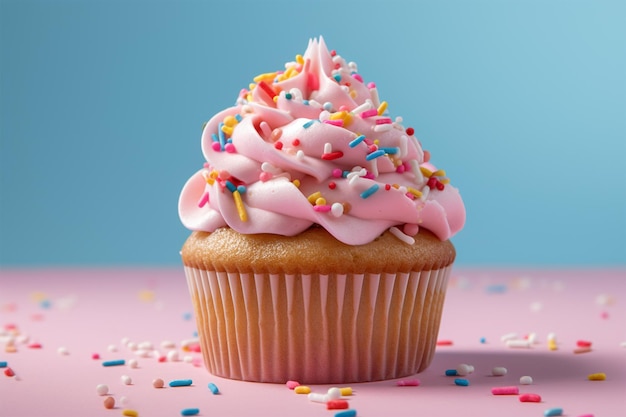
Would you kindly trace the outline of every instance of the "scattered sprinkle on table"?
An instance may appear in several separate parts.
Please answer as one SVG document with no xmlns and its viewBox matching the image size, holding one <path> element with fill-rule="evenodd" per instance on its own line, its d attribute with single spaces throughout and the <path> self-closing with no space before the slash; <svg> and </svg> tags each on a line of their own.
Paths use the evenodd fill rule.
<svg viewBox="0 0 626 417">
<path fill-rule="evenodd" d="M 183 379 L 181 380 L 173 380 L 169 382 L 169 386 L 172 387 L 178 387 L 189 386 L 193 383 L 191 379 Z"/>
</svg>

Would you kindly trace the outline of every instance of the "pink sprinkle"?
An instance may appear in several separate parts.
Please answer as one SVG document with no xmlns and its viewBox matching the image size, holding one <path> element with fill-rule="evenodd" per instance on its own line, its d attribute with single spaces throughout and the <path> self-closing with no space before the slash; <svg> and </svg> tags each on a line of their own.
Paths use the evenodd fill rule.
<svg viewBox="0 0 626 417">
<path fill-rule="evenodd" d="M 583 340 L 578 340 L 576 343 L 577 346 L 580 347 L 590 347 L 592 346 L 592 342 L 591 341 Z"/>
<path fill-rule="evenodd" d="M 609 313 L 605 311 L 604 310 L 601 314 L 601 318 L 604 319 L 608 319 L 609 317 Z"/>
<path fill-rule="evenodd" d="M 91 357 L 93 360 L 97 360 L 100 359 L 100 355 L 97 353 L 93 353 Z"/>
<path fill-rule="evenodd" d="M 371 109 L 361 112 L 360 117 L 363 119 L 376 116 L 378 115 L 378 110 L 376 109 Z"/>
<path fill-rule="evenodd" d="M 350 109 L 347 106 L 343 105 L 339 107 L 339 111 L 344 111 L 349 112 Z"/>
<path fill-rule="evenodd" d="M 313 209 L 318 212 L 327 212 L 331 211 L 331 206 L 329 205 L 317 205 L 313 206 Z"/>
<path fill-rule="evenodd" d="M 449 346 L 453 345 L 453 341 L 451 340 L 438 340 L 436 343 L 437 346 Z"/>
<path fill-rule="evenodd" d="M 214 151 L 219 151 L 221 150 L 221 146 L 219 142 L 212 142 L 211 147 Z"/>
<path fill-rule="evenodd" d="M 290 380 L 286 383 L 287 388 L 291 390 L 295 389 L 296 387 L 300 385 L 300 383 L 296 381 Z"/>
<path fill-rule="evenodd" d="M 368 88 L 373 89 L 371 88 L 376 88 L 376 84 L 373 82 L 369 82 L 367 85 Z"/>
<path fill-rule="evenodd" d="M 520 394 L 519 401 L 522 402 L 541 402 L 541 396 L 537 394 L 526 393 L 521 395 Z"/>
<path fill-rule="evenodd" d="M 419 226 L 416 224 L 412 224 L 406 223 L 403 228 L 403 232 L 409 236 L 416 236 L 419 230 Z"/>
<path fill-rule="evenodd" d="M 269 172 L 263 172 L 259 175 L 259 179 L 263 182 L 265 182 L 271 179 L 273 176 L 274 175 Z"/>
<path fill-rule="evenodd" d="M 373 173 L 369 172 L 367 172 L 363 177 L 363 178 L 370 179 L 375 179 L 375 177 Z"/>
<path fill-rule="evenodd" d="M 339 119 L 335 120 L 324 120 L 323 123 L 329 124 L 335 126 L 342 127 L 344 123 L 342 119 Z"/>
<path fill-rule="evenodd" d="M 387 124 L 391 124 L 392 122 L 391 118 L 385 117 L 386 118 L 381 118 L 376 120 L 376 124 L 378 125 Z"/>
<path fill-rule="evenodd" d="M 199 343 L 196 343 L 192 344 L 187 347 L 189 351 L 193 352 L 197 352 L 197 353 L 201 352 L 201 347 Z"/>
<path fill-rule="evenodd" d="M 342 170 L 338 168 L 334 168 L 332 172 L 333 177 L 337 178 L 341 178 L 342 176 Z"/>
<path fill-rule="evenodd" d="M 42 347 L 43 346 L 39 343 L 35 342 L 36 343 L 32 343 L 28 345 L 28 348 L 35 349 L 41 349 Z"/>
<path fill-rule="evenodd" d="M 198 207 L 202 208 L 203 207 L 208 203 L 209 199 L 209 193 L 207 192 L 205 192 L 202 196 L 198 203 Z"/>
<path fill-rule="evenodd" d="M 404 165 L 400 165 L 396 168 L 396 172 L 399 173 L 404 173 L 406 168 L 405 167 Z"/>
<path fill-rule="evenodd" d="M 504 387 L 495 387 L 491 389 L 491 391 L 493 395 L 518 395 L 519 393 L 519 388 L 516 386 L 506 386 Z"/>
<path fill-rule="evenodd" d="M 197 358 L 193 358 L 191 363 L 194 365 L 192 366 L 201 367 L 203 366 L 203 362 L 202 358 L 198 357 Z"/>
<path fill-rule="evenodd" d="M 229 153 L 235 153 L 236 151 L 235 146 L 231 143 L 227 143 L 225 146 L 225 151 Z"/>
<path fill-rule="evenodd" d="M 362 83 L 363 83 L 363 79 L 360 75 L 355 73 L 356 74 L 352 74 L 352 78 L 353 78 Z"/>
<path fill-rule="evenodd" d="M 160 363 L 166 362 L 167 358 L 166 356 L 161 356 L 158 358 L 158 362 L 162 362 Z"/>
<path fill-rule="evenodd" d="M 396 385 L 404 387 L 405 386 L 418 386 L 420 385 L 420 381 L 417 379 L 409 379 L 405 380 L 401 380 L 397 381 Z"/>
</svg>

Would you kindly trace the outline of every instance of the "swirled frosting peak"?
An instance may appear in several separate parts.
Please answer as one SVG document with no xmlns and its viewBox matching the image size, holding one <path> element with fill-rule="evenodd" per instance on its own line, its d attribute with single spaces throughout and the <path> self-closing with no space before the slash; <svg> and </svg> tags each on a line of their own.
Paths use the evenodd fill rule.
<svg viewBox="0 0 626 417">
<path fill-rule="evenodd" d="M 442 240 L 448 239 L 464 226 L 465 208 L 457 189 L 450 185 L 445 172 L 430 164 L 430 154 L 423 150 L 411 127 L 405 128 L 400 117 L 390 117 L 386 101 L 380 101 L 375 83 L 365 83 L 355 64 L 328 50 L 322 38 L 310 41 L 304 55 L 298 55 L 281 70 L 257 75 L 247 89 L 242 89 L 235 104 L 212 117 L 204 127 L 201 144 L 206 163 L 184 185 L 179 201 L 179 215 L 184 225 L 191 230 L 211 232 L 226 225 L 243 234 L 269 233 L 293 236 L 317 223 L 344 244 L 367 244 L 388 229 L 400 239 L 410 244 L 420 227 L 428 229 Z"/>
</svg>

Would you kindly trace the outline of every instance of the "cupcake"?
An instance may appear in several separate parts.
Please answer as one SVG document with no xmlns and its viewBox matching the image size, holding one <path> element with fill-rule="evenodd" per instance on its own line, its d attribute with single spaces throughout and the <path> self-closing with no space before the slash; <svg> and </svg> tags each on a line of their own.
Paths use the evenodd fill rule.
<svg viewBox="0 0 626 417">
<path fill-rule="evenodd" d="M 310 384 L 362 382 L 404 377 L 424 370 L 432 361 L 449 276 L 456 253 L 449 239 L 465 225 L 465 209 L 460 196 L 443 171 L 434 166 L 410 127 L 404 127 L 401 117 L 391 118 L 385 101 L 380 101 L 375 83 L 365 83 L 355 64 L 328 50 L 322 38 L 310 41 L 305 53 L 286 63 L 283 70 L 257 75 L 247 89 L 242 89 L 234 105 L 213 116 L 204 126 L 201 145 L 206 162 L 184 185 L 179 200 L 179 214 L 183 224 L 192 231 L 181 253 L 195 314 L 204 361 L 209 372 L 217 376 L 248 381 L 283 383 L 291 379 Z"/>
</svg>

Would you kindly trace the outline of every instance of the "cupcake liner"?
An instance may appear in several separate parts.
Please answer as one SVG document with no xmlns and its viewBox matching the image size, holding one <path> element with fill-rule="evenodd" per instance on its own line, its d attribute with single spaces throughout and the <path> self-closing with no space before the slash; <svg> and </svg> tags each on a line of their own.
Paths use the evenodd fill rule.
<svg viewBox="0 0 626 417">
<path fill-rule="evenodd" d="M 418 373 L 430 364 L 435 348 L 447 282 L 452 265 L 441 269 L 409 273 L 305 275 L 217 272 L 185 267 L 188 284 L 194 307 L 204 361 L 209 372 L 217 376 L 248 381 L 283 383 L 291 379 L 310 384 L 362 382 L 397 378 Z"/>
</svg>

